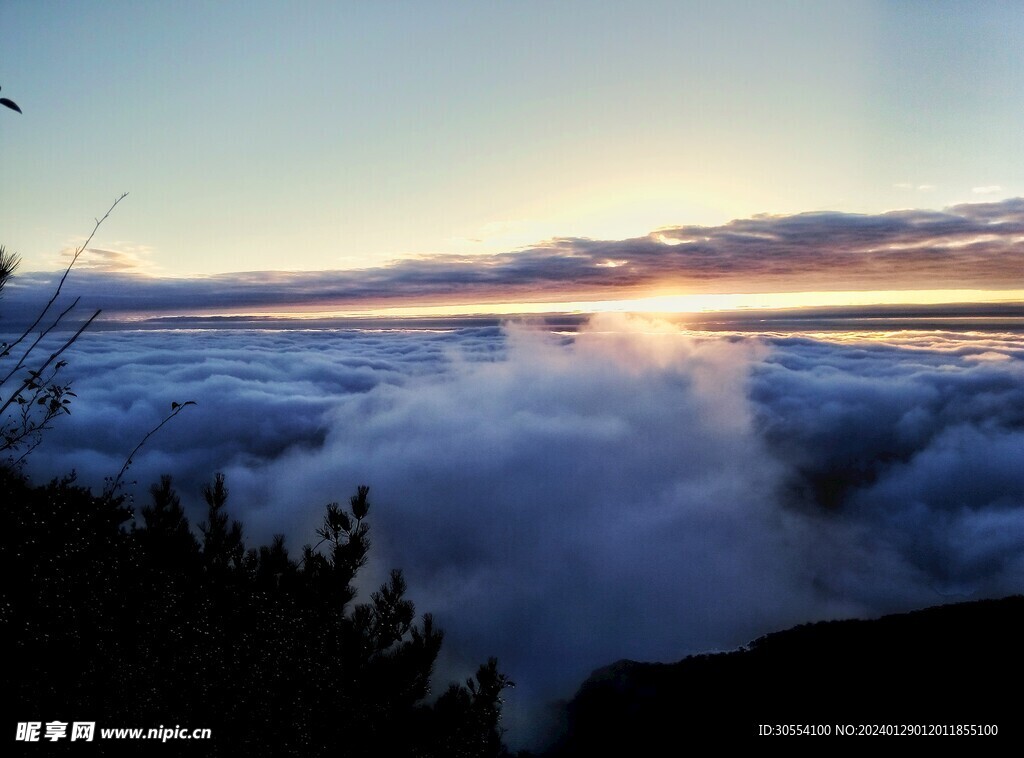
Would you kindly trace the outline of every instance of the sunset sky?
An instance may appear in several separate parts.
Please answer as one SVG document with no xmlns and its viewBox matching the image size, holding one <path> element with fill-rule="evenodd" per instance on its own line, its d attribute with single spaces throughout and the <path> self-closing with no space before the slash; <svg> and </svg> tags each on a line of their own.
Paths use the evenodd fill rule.
<svg viewBox="0 0 1024 758">
<path fill-rule="evenodd" d="M 79 259 L 49 317 L 75 329 L 97 308 L 104 316 L 69 344 L 52 370 L 74 387 L 73 410 L 23 463 L 35 483 L 67 475 L 98 492 L 130 460 L 123 492 L 144 508 L 150 484 L 171 473 L 193 525 L 205 518 L 202 487 L 223 472 L 250 547 L 284 533 L 295 554 L 317 532 L 326 502 L 345 501 L 358 483 L 372 485 L 374 549 L 362 590 L 402 566 L 419 613 L 434 612 L 447 634 L 435 681 L 462 681 L 493 654 L 519 685 L 507 703 L 510 745 L 538 745 L 549 703 L 570 697 L 589 672 L 620 659 L 674 661 L 689 653 L 734 649 L 768 632 L 813 620 L 875 616 L 964 598 L 1001 597 L 1024 587 L 1024 144 L 1024 12 L 1017 2 L 403 2 L 105 2 L 0 0 L 0 88 L 24 113 L 0 108 L 0 243 L 23 260 L 0 294 L 0 338 L 31 325 L 95 222 L 127 191 Z M 49 357 L 73 334 L 56 329 L 18 348 Z"/>
<path fill-rule="evenodd" d="M 11 297 L 51 286 L 38 272 L 56 271 L 120 192 L 130 191 L 79 263 L 79 286 L 111 309 L 137 313 L 490 312 L 561 310 L 703 310 L 723 307 L 1023 300 L 1024 190 L 1024 70 L 1018 52 L 1024 17 L 1013 3 L 453 3 L 55 3 L 14 1 L 0 4 L 0 87 L 25 113 L 0 113 L 0 228 L 5 246 L 24 257 Z"/>
</svg>

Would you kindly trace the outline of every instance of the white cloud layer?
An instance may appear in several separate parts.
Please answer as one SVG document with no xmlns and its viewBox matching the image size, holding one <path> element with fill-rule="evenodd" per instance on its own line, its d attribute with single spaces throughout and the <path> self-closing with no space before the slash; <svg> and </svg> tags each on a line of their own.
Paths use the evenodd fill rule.
<svg viewBox="0 0 1024 758">
<path fill-rule="evenodd" d="M 601 315 L 572 338 L 520 327 L 442 332 L 116 332 L 87 335 L 70 356 L 79 402 L 31 459 L 28 470 L 39 479 L 75 468 L 89 485 L 117 471 L 129 449 L 168 412 L 171 401 L 198 401 L 149 443 L 131 468 L 139 501 L 161 473 L 172 473 L 197 521 L 200 484 L 225 471 L 233 510 L 253 542 L 284 531 L 293 550 L 312 539 L 325 502 L 347 499 L 358 483 L 371 485 L 373 556 L 367 579 L 401 566 L 420 611 L 433 611 L 448 632 L 444 675 L 456 675 L 492 654 L 519 684 L 509 708 L 569 694 L 591 669 L 621 658 L 673 660 L 690 652 L 733 647 L 763 633 L 810 619 L 891 611 L 962 598 L 1024 590 L 1024 345 L 1015 334 L 898 333 L 878 339 L 854 336 L 693 335 L 656 321 Z"/>
</svg>

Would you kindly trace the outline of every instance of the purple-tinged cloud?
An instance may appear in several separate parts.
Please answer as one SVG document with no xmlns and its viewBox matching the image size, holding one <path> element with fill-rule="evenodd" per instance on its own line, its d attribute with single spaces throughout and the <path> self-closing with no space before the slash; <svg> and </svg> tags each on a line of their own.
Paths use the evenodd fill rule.
<svg viewBox="0 0 1024 758">
<path fill-rule="evenodd" d="M 941 211 L 905 210 L 873 215 L 827 212 L 747 218 L 715 227 L 687 226 L 664 228 L 644 237 L 622 240 L 559 238 L 525 249 L 494 255 L 440 255 L 411 258 L 370 269 L 308 272 L 246 272 L 177 279 L 93 270 L 73 272 L 74 291 L 88 304 L 103 308 L 107 314 L 182 314 L 267 311 L 277 309 L 340 309 L 399 304 L 609 298 L 656 286 L 691 293 L 888 289 L 1016 289 L 1024 286 L 1024 198 L 954 206 Z M 31 313 L 52 291 L 56 274 L 28 273 L 11 282 L 5 295 L 6 318 Z"/>
</svg>

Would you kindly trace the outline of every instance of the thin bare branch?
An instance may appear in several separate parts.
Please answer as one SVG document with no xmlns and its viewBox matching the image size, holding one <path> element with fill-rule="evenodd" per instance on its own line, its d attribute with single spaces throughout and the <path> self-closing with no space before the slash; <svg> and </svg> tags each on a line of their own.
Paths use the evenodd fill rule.
<svg viewBox="0 0 1024 758">
<path fill-rule="evenodd" d="M 41 437 L 28 446 L 26 450 L 11 464 L 12 469 L 18 467 L 28 456 L 34 450 L 41 444 L 42 440 Z"/>
<path fill-rule="evenodd" d="M 63 318 L 74 309 L 80 300 L 80 297 L 74 300 L 65 310 L 61 312 L 51 325 L 41 332 L 34 342 L 26 350 L 18 362 L 4 378 L 0 380 L 0 387 L 7 383 L 17 371 L 24 367 L 26 360 L 39 344 L 55 327 L 59 325 Z M 9 349 L 5 352 L 9 353 Z"/>
<path fill-rule="evenodd" d="M 75 333 L 72 337 L 65 342 L 59 349 L 50 355 L 47 359 L 35 372 L 36 376 L 41 375 L 44 370 L 71 345 L 75 342 L 88 327 L 100 314 L 102 310 L 97 310 Z M 2 416 L 9 406 L 16 401 L 34 380 L 34 376 L 30 373 L 29 377 L 24 380 L 22 384 L 7 400 L 0 408 L 0 416 Z"/>
<path fill-rule="evenodd" d="M 95 226 L 84 243 L 76 249 L 52 296 L 35 320 L 14 343 L 8 346 L 8 353 L 33 332 L 46 315 L 58 297 L 71 270 L 81 253 L 86 249 L 102 223 L 106 220 L 114 209 L 129 193 L 126 192 L 116 199 L 104 215 L 100 218 L 95 220 Z"/>
<path fill-rule="evenodd" d="M 109 487 L 105 490 L 104 495 L 108 498 L 112 498 L 121 485 L 121 480 L 133 461 L 134 457 L 138 452 L 156 432 L 188 406 L 196 405 L 196 401 L 187 401 L 183 403 L 172 403 L 172 410 L 157 426 L 150 431 L 132 451 L 126 459 L 121 469 Z"/>
</svg>

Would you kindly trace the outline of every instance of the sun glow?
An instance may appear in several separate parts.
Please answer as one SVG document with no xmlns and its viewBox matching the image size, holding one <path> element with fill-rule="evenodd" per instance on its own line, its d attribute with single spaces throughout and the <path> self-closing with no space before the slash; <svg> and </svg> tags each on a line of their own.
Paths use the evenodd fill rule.
<svg viewBox="0 0 1024 758">
<path fill-rule="evenodd" d="M 1024 290 L 885 290 L 874 291 L 751 293 L 717 294 L 663 294 L 631 298 L 604 300 L 519 302 L 493 302 L 454 304 L 379 305 L 360 308 L 305 308 L 300 311 L 283 309 L 251 315 L 298 318 L 369 317 L 493 316 L 523 314 L 654 313 L 705 313 L 723 311 L 793 309 L 821 307 L 888 305 L 912 305 L 1024 303 Z"/>
</svg>

